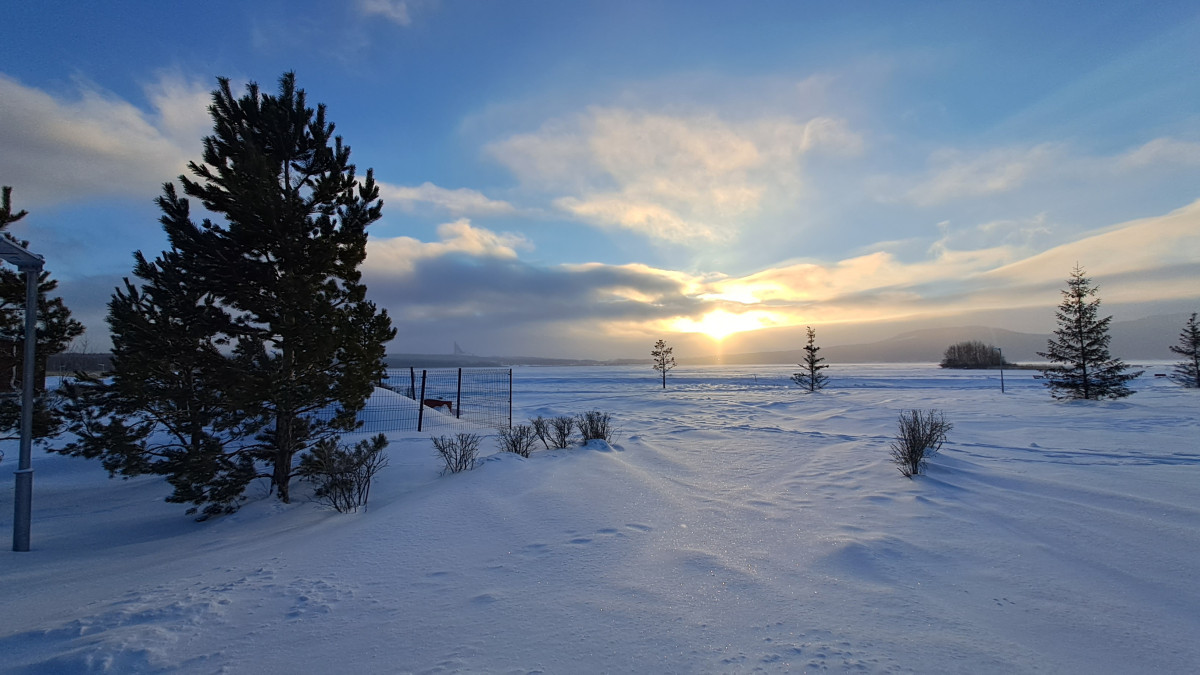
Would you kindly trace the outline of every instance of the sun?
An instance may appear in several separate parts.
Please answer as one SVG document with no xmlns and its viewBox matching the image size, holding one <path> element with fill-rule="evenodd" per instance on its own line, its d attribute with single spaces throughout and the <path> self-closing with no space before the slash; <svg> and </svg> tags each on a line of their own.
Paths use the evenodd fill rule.
<svg viewBox="0 0 1200 675">
<path fill-rule="evenodd" d="M 720 342 L 730 335 L 737 333 L 757 330 L 774 325 L 777 323 L 769 313 L 760 311 L 753 311 L 737 314 L 720 309 L 709 312 L 698 320 L 688 318 L 678 320 L 675 325 L 675 329 L 681 332 L 701 333 L 708 336 L 715 341 Z"/>
</svg>

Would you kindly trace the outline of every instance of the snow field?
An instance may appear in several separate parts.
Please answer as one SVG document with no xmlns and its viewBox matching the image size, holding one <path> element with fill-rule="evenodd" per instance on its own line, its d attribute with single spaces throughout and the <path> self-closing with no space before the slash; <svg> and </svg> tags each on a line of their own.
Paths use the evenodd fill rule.
<svg viewBox="0 0 1200 675">
<path fill-rule="evenodd" d="M 1054 402 L 1030 371 L 1006 371 L 1007 394 L 1000 394 L 996 372 L 946 372 L 931 366 L 834 366 L 830 389 L 808 396 L 786 381 L 793 366 L 676 369 L 663 392 L 649 368 L 517 368 L 513 421 L 596 409 L 612 413 L 620 431 L 613 444 L 490 456 L 475 471 L 443 476 L 427 434 L 393 432 L 389 466 L 380 473 L 367 511 L 343 516 L 302 499 L 283 506 L 256 485 L 245 508 L 231 516 L 198 525 L 162 499 L 170 490 L 155 477 L 109 481 L 97 463 L 51 455 L 36 456 L 32 553 L 0 552 L 0 672 L 683 672 L 1193 672 L 1200 659 L 1200 560 L 1200 395 L 1147 375 L 1133 384 L 1140 393 L 1118 402 Z M 955 427 L 925 476 L 906 480 L 889 460 L 888 447 L 901 408 L 942 408 Z M 11 523 L 12 481 L 0 490 L 0 522 Z"/>
</svg>

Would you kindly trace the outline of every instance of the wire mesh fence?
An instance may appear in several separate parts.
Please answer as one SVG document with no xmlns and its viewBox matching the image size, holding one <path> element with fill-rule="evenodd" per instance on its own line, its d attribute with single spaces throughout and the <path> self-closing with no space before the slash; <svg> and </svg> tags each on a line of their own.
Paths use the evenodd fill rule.
<svg viewBox="0 0 1200 675">
<path fill-rule="evenodd" d="M 422 431 L 460 427 L 483 427 L 492 429 L 511 426 L 512 396 L 512 370 L 503 368 L 445 368 L 423 369 L 390 369 L 360 415 L 363 424 L 361 431 L 372 433 L 399 430 Z"/>
</svg>

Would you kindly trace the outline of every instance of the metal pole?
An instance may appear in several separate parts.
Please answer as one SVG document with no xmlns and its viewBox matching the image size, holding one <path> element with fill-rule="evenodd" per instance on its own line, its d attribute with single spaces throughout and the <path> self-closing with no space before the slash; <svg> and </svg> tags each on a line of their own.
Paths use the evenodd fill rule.
<svg viewBox="0 0 1200 675">
<path fill-rule="evenodd" d="M 1001 384 L 1002 394 L 1005 393 L 1004 370 L 1004 361 L 1001 347 L 996 348 L 1000 356 L 1000 380 Z"/>
<path fill-rule="evenodd" d="M 511 367 L 508 371 L 508 413 L 508 425 L 511 430 L 512 427 L 512 406 L 513 372 Z"/>
<path fill-rule="evenodd" d="M 26 298 L 21 429 L 18 469 L 15 473 L 16 481 L 14 515 L 13 550 L 17 552 L 29 552 L 30 544 L 33 471 L 31 464 L 32 432 L 33 414 L 37 309 L 37 285 L 40 268 L 26 267 L 24 271 L 26 278 Z"/>
<path fill-rule="evenodd" d="M 427 371 L 423 369 L 422 374 L 422 380 L 420 393 L 420 397 L 418 400 L 418 432 L 423 431 L 423 415 L 426 385 L 426 379 Z"/>
<path fill-rule="evenodd" d="M 456 419 L 461 419 L 461 398 L 462 376 L 462 369 L 460 366 L 458 369 L 456 401 L 455 406 L 455 411 Z"/>
</svg>

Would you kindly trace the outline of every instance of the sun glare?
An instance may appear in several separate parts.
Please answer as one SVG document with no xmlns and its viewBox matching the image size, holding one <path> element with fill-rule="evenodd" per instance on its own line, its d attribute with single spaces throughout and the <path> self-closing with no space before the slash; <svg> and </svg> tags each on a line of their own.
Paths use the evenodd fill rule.
<svg viewBox="0 0 1200 675">
<path fill-rule="evenodd" d="M 682 319 L 676 322 L 675 329 L 681 332 L 703 333 L 719 343 L 731 334 L 756 330 L 771 326 L 777 323 L 770 314 L 763 312 L 749 312 L 737 314 L 722 310 L 715 310 L 703 316 L 700 320 L 688 319 Z"/>
</svg>

